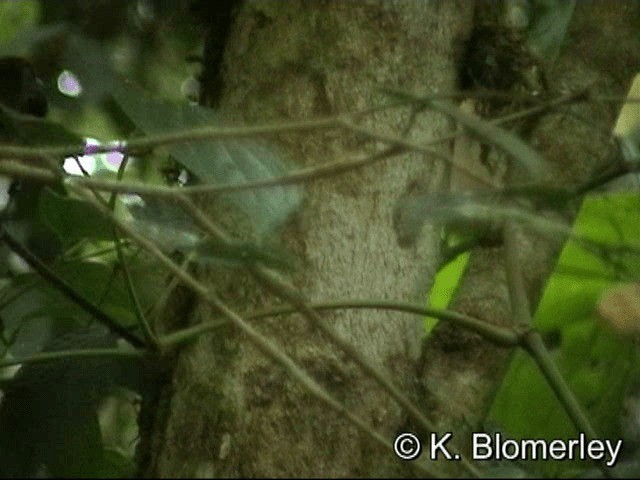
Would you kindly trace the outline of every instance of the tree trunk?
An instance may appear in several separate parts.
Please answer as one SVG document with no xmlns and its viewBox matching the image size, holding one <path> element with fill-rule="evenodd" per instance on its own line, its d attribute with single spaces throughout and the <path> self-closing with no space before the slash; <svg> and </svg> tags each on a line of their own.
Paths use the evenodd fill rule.
<svg viewBox="0 0 640 480">
<path fill-rule="evenodd" d="M 455 91 L 460 48 L 474 23 L 472 2 L 244 2 L 236 15 L 224 47 L 220 111 L 232 122 L 260 123 L 285 119 L 308 119 L 368 108 L 388 100 L 379 88 L 389 85 L 416 92 Z M 144 471 L 153 476 L 368 476 L 407 474 L 405 464 L 308 392 L 239 333 L 229 328 L 203 337 L 179 353 L 170 386 L 166 387 L 151 431 L 151 458 Z M 436 192 L 445 180 L 444 162 L 428 155 L 414 152 L 397 156 L 363 169 L 305 184 L 305 204 L 286 225 L 281 238 L 302 260 L 303 267 L 290 276 L 293 283 L 312 301 L 341 298 L 415 300 L 418 287 L 425 295 L 439 265 L 439 230 L 425 226 L 419 241 L 408 241 L 393 225 L 393 207 L 404 192 Z M 420 317 L 378 310 L 347 310 L 323 314 L 328 323 L 422 409 L 444 432 L 453 429 L 464 434 L 479 427 L 510 352 L 450 326 L 443 326 L 422 352 L 423 323 Z M 255 328 L 272 340 L 339 401 L 392 443 L 396 434 L 412 426 L 405 411 L 301 315 L 254 321 Z M 455 308 L 503 326 L 511 323 L 502 248 L 478 248 Z M 534 137 L 552 165 L 554 177 L 561 186 L 589 176 L 596 166 L 589 162 L 606 147 L 593 141 L 593 132 L 573 120 L 563 126 L 563 143 L 558 145 L 556 130 L 562 121 L 558 114 L 542 122 Z M 371 153 L 382 145 L 344 130 L 282 134 L 276 140 L 298 169 Z M 423 112 L 413 121 L 406 108 L 384 110 L 363 117 L 359 125 L 383 134 L 401 135 L 409 127 L 408 139 L 419 142 L 451 133 L 451 122 L 436 113 Z M 217 270 L 198 274 L 239 313 L 279 303 L 273 295 L 247 275 Z M 569 47 L 580 50 L 566 53 L 554 67 L 562 89 L 585 85 L 596 77 L 621 94 L 626 72 L 604 72 L 589 56 L 591 45 L 569 39 Z M 530 302 L 536 302 L 560 245 L 523 230 L 521 237 Z M 189 324 L 213 319 L 218 313 L 200 304 L 181 313 Z M 572 35 L 579 40 L 599 20 L 585 5 Z M 591 115 L 603 130 L 611 119 L 607 106 L 589 105 L 580 113 Z M 205 91 L 219 91 L 220 85 L 204 85 Z M 442 145 L 441 153 L 450 155 L 450 145 Z"/>
<path fill-rule="evenodd" d="M 227 42 L 223 67 L 224 88 L 219 107 L 231 121 L 264 122 L 273 119 L 304 119 L 363 109 L 387 100 L 378 90 L 385 85 L 399 85 L 417 91 L 453 91 L 456 85 L 456 39 L 464 37 L 471 20 L 472 6 L 462 2 L 410 2 L 389 4 L 385 2 L 246 2 L 238 12 Z M 156 430 L 164 439 L 154 439 L 153 465 L 146 472 L 162 476 L 208 475 L 239 476 L 368 476 L 380 474 L 385 464 L 398 461 L 343 418 L 311 396 L 245 339 L 231 331 L 206 337 L 181 353 L 174 373 L 170 407 Z M 431 279 L 437 267 L 437 232 L 428 232 L 422 248 L 400 249 L 392 225 L 392 208 L 406 185 L 426 180 L 425 187 L 438 186 L 443 167 L 427 156 L 413 152 L 363 169 L 306 185 L 304 207 L 288 224 L 283 234 L 288 246 L 302 258 L 304 267 L 293 275 L 293 282 L 310 299 L 360 298 L 415 299 L 417 273 L 427 270 Z M 299 315 L 258 321 L 256 328 L 269 337 L 351 411 L 367 421 L 391 443 L 407 414 L 320 334 Z M 415 375 L 423 329 L 420 317 L 390 312 L 353 310 L 326 314 L 325 318 L 378 369 L 383 369 L 407 395 L 415 397 Z M 282 135 L 280 144 L 298 168 L 371 153 L 377 145 L 344 131 Z M 225 300 L 244 309 L 277 303 L 250 280 L 226 280 Z M 369 115 L 363 125 L 382 133 L 399 134 L 409 123 L 409 113 L 398 109 Z M 443 117 L 429 114 L 421 117 L 410 138 L 435 137 L 446 133 L 449 125 Z M 195 318 L 206 320 L 217 314 L 207 307 L 198 307 Z M 210 282 L 221 293 L 219 275 Z"/>
</svg>

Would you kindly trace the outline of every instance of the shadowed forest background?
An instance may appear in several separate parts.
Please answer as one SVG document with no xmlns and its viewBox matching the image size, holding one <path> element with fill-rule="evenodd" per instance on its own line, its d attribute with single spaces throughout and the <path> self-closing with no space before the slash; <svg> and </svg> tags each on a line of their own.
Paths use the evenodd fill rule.
<svg viewBox="0 0 640 480">
<path fill-rule="evenodd" d="M 637 345 L 640 328 L 640 3 L 538 0 L 365 2 L 145 0 L 54 1 L 0 1 L 0 439 L 0 477 L 342 476 L 589 477 L 637 475 L 640 420 Z M 473 459 L 471 433 L 485 432 L 511 439 L 622 439 L 618 462 Z M 461 461 L 428 460 L 428 433 L 454 433 L 446 448 Z M 419 459 L 400 460 L 393 439 L 410 432 L 423 442 Z"/>
</svg>

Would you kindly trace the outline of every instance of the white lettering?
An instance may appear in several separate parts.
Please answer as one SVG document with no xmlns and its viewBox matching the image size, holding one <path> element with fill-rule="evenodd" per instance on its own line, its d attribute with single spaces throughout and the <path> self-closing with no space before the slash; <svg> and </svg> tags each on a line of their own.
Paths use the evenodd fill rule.
<svg viewBox="0 0 640 480">
<path fill-rule="evenodd" d="M 501 444 L 499 449 L 501 452 L 503 457 L 508 460 L 513 460 L 520 457 L 520 452 L 519 445 L 516 440 L 508 439 Z M 512 447 L 512 453 L 509 452 L 509 447 Z"/>
<path fill-rule="evenodd" d="M 475 460 L 485 460 L 491 458 L 493 455 L 493 450 L 491 447 L 491 438 L 488 434 L 482 433 L 475 433 L 472 437 L 472 458 Z M 480 453 L 479 448 L 482 448 L 484 453 Z"/>
<path fill-rule="evenodd" d="M 585 434 L 580 434 L 577 438 L 564 440 L 558 439 L 549 441 L 540 439 L 503 439 L 502 434 L 496 433 L 492 435 L 485 433 L 475 433 L 472 437 L 472 459 L 477 460 L 545 460 L 549 459 L 558 460 L 571 460 L 578 459 L 583 460 L 606 461 L 606 467 L 613 467 L 616 463 L 621 452 L 622 440 L 617 441 L 596 439 L 588 439 Z M 448 460 L 452 457 L 443 445 L 451 438 L 449 433 L 435 443 L 438 437 L 434 436 L 432 452 L 441 451 Z"/>
<path fill-rule="evenodd" d="M 439 440 L 437 434 L 433 433 L 430 434 L 430 460 L 437 460 L 439 450 L 447 460 L 451 460 L 453 455 L 448 451 L 445 445 L 452 437 L 452 432 L 445 433 Z"/>
<path fill-rule="evenodd" d="M 615 444 L 615 450 L 610 440 L 605 440 L 605 444 L 607 448 L 611 460 L 606 463 L 607 467 L 612 467 L 616 464 L 618 456 L 621 450 L 622 445 L 622 441 L 620 438 Z"/>
<path fill-rule="evenodd" d="M 537 439 L 538 440 L 529 439 L 527 440 L 522 440 L 522 460 L 535 460 L 539 459 L 546 460 L 546 456 L 547 444 L 545 440 Z M 527 453 L 528 448 L 530 450 L 530 454 Z"/>
</svg>

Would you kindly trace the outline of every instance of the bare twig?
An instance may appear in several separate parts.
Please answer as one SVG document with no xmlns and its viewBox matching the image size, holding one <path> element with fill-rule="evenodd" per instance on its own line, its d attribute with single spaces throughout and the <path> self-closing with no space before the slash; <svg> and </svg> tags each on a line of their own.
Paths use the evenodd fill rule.
<svg viewBox="0 0 640 480">
<path fill-rule="evenodd" d="M 427 316 L 450 322 L 460 327 L 477 333 L 494 344 L 507 347 L 520 345 L 520 337 L 513 329 L 497 326 L 463 314 L 448 310 L 431 308 L 412 303 L 396 301 L 371 299 L 367 300 L 348 299 L 342 300 L 315 302 L 309 302 L 309 307 L 316 311 L 346 309 L 375 309 L 411 313 L 422 317 Z M 224 319 L 215 319 L 165 335 L 160 340 L 166 349 L 192 341 L 203 333 L 222 327 L 229 323 Z M 259 319 L 269 317 L 299 313 L 298 308 L 287 306 L 273 307 L 251 312 L 244 313 L 244 319 Z"/>
<path fill-rule="evenodd" d="M 24 358 L 14 358 L 0 362 L 0 369 L 13 366 L 26 364 L 45 363 L 60 360 L 74 358 L 109 358 L 138 359 L 143 357 L 148 353 L 143 349 L 138 349 L 126 350 L 115 348 L 101 348 L 97 349 L 78 349 L 36 353 Z"/>
<path fill-rule="evenodd" d="M 123 277 L 134 311 L 138 323 L 149 348 L 156 351 L 159 349 L 159 343 L 157 337 L 151 328 L 145 316 L 139 301 L 128 266 L 128 262 L 124 254 L 117 228 L 113 227 L 114 246 L 117 252 L 118 262 L 122 269 Z M 117 172 L 117 180 L 121 182 L 128 162 L 129 156 L 125 154 Z M 108 204 L 111 211 L 115 212 L 117 197 L 117 193 L 112 191 Z"/>
</svg>

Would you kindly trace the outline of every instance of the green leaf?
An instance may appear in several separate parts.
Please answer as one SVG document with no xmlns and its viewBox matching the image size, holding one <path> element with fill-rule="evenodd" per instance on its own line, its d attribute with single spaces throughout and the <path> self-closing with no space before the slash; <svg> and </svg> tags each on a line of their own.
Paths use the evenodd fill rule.
<svg viewBox="0 0 640 480">
<path fill-rule="evenodd" d="M 563 44 L 573 13 L 576 4 L 575 0 L 533 0 L 528 2 L 531 6 L 531 8 L 528 31 L 528 43 L 534 52 L 548 59 L 551 59 L 556 56 Z"/>
<path fill-rule="evenodd" d="M 137 470 L 137 466 L 133 459 L 114 449 L 105 449 L 103 453 L 103 464 L 101 468 L 95 472 L 92 476 L 106 478 L 134 478 Z"/>
<path fill-rule="evenodd" d="M 133 229 L 156 243 L 164 250 L 169 253 L 177 250 L 183 252 L 193 249 L 200 241 L 202 235 L 188 215 L 180 208 L 174 204 L 151 198 L 142 201 L 134 196 L 132 200 L 124 196 L 123 201 L 130 216 L 130 224 Z"/>
<path fill-rule="evenodd" d="M 78 145 L 78 151 L 84 144 L 83 138 L 68 130 L 60 124 L 29 115 L 24 115 L 4 106 L 0 105 L 0 132 L 12 139 L 16 139 L 22 144 L 34 146 L 47 145 L 45 146 L 60 145 L 64 146 L 71 145 Z"/>
<path fill-rule="evenodd" d="M 564 247 L 553 274 L 548 282 L 535 316 L 535 327 L 543 334 L 553 334 L 559 338 L 559 344 L 553 352 L 554 359 L 600 437 L 611 438 L 619 437 L 620 420 L 626 393 L 633 378 L 637 376 L 640 366 L 636 349 L 628 339 L 613 334 L 597 317 L 595 309 L 602 292 L 623 279 L 640 278 L 640 225 L 637 221 L 637 213 L 640 209 L 640 199 L 637 194 L 624 193 L 585 199 L 573 229 L 576 234 L 605 246 L 595 249 L 583 240 L 570 240 Z M 517 352 L 497 395 L 490 415 L 491 421 L 501 426 L 515 438 L 570 438 L 576 436 L 575 428 L 547 383 L 532 360 L 522 352 Z M 535 467 L 549 476 L 565 475 L 590 465 L 579 465 L 574 462 L 546 462 Z"/>
<path fill-rule="evenodd" d="M 4 44 L 19 33 L 23 29 L 27 28 L 38 20 L 40 7 L 37 2 L 23 2 L 0 2 L 0 43 Z"/>
<path fill-rule="evenodd" d="M 251 265 L 259 262 L 267 266 L 283 269 L 292 269 L 296 260 L 284 249 L 276 245 L 270 245 L 266 243 L 259 245 L 249 242 L 234 242 L 229 244 L 211 239 L 204 238 L 190 218 L 186 215 L 182 209 L 171 204 L 153 199 L 146 199 L 143 205 L 131 201 L 127 208 L 132 217 L 131 226 L 137 231 L 155 242 L 166 251 L 170 253 L 177 250 L 185 254 L 195 253 L 193 261 L 200 264 L 223 265 L 234 267 Z"/>
<path fill-rule="evenodd" d="M 271 148 L 251 140 L 225 140 L 189 142 L 171 145 L 166 148 L 174 158 L 202 182 L 218 185 L 242 183 L 284 175 L 287 169 L 283 159 Z M 211 109 L 196 105 L 172 103 L 151 98 L 141 90 L 123 83 L 115 89 L 113 96 L 122 111 L 144 134 L 154 134 L 173 133 L 195 127 L 213 127 L 221 125 L 221 118 Z M 268 233 L 280 225 L 298 206 L 301 200 L 300 188 L 293 186 L 278 186 L 247 191 L 231 193 L 220 196 L 239 208 L 248 218 L 256 233 L 261 236 Z"/>
<path fill-rule="evenodd" d="M 111 225 L 87 203 L 78 199 L 62 196 L 45 187 L 40 196 L 38 210 L 41 221 L 54 231 L 63 242 L 65 246 L 69 246 L 83 239 L 102 240 L 111 240 L 113 236 Z"/>
<path fill-rule="evenodd" d="M 468 263 L 470 256 L 470 252 L 465 252 L 439 270 L 435 277 L 429 296 L 428 307 L 446 309 L 453 298 L 455 292 L 458 287 Z M 435 326 L 438 323 L 438 319 L 431 317 L 426 317 L 425 322 L 426 332 L 429 333 Z"/>
<path fill-rule="evenodd" d="M 55 272 L 72 286 L 82 296 L 102 309 L 120 322 L 123 326 L 130 326 L 138 324 L 131 307 L 129 296 L 120 272 L 114 275 L 113 268 L 100 262 L 86 262 L 76 262 L 60 265 L 55 268 Z M 155 282 L 151 282 L 148 277 L 142 275 L 138 269 L 139 265 L 131 260 L 128 260 L 132 263 L 131 268 L 138 275 L 134 277 L 136 281 L 135 286 L 143 308 L 150 306 L 157 299 L 158 291 L 162 286 Z"/>
<path fill-rule="evenodd" d="M 11 353 L 26 354 L 33 353 L 21 347 L 27 338 L 23 334 L 31 335 L 31 330 L 43 329 L 44 321 L 66 322 L 70 325 L 85 323 L 89 320 L 87 313 L 52 286 L 33 273 L 18 276 L 11 280 L 14 291 L 22 293 L 14 300 L 3 307 L 2 312 L 8 332 L 20 329 L 20 334 L 16 347 Z M 87 300 L 100 308 L 122 325 L 127 327 L 137 325 L 137 320 L 131 306 L 129 295 L 124 283 L 122 272 L 102 263 L 91 261 L 71 262 L 53 266 L 54 272 L 70 285 L 74 290 Z M 164 286 L 163 280 L 163 272 L 158 272 L 156 264 L 144 263 L 142 259 L 128 259 L 136 290 L 143 309 L 148 308 L 156 302 Z M 25 291 L 23 286 L 33 284 L 31 289 Z"/>
</svg>

